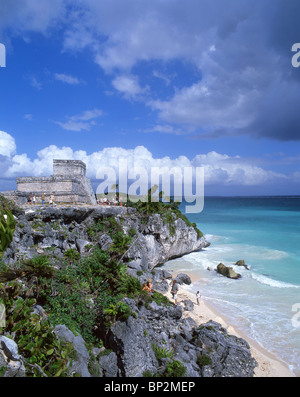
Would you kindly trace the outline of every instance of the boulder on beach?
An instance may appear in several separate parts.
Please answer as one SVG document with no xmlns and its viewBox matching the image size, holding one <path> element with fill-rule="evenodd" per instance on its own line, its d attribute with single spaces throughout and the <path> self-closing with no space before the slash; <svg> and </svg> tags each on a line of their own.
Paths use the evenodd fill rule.
<svg viewBox="0 0 300 397">
<path fill-rule="evenodd" d="M 238 273 L 237 273 L 230 267 L 225 266 L 223 263 L 219 263 L 217 267 L 217 272 L 222 275 L 232 279 L 237 279 L 241 277 L 242 276 Z"/>
<path fill-rule="evenodd" d="M 192 283 L 191 279 L 188 275 L 183 273 L 179 273 L 176 277 L 175 279 L 177 283 L 183 285 L 181 284 L 185 284 L 190 285 Z"/>
</svg>

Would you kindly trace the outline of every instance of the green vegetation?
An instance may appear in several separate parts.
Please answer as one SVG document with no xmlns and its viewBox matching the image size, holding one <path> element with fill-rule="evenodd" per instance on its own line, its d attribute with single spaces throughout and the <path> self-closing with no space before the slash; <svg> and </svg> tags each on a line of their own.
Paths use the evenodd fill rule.
<svg viewBox="0 0 300 397">
<path fill-rule="evenodd" d="M 21 298 L 21 286 L 15 281 L 1 287 L 1 295 L 0 302 L 5 302 L 6 314 L 6 321 L 7 325 L 4 331 L 14 333 L 14 339 L 18 346 L 20 354 L 24 357 L 26 372 L 26 376 L 34 377 L 37 376 L 66 376 L 67 372 L 67 366 L 72 350 L 72 346 L 57 339 L 53 333 L 53 326 L 48 320 L 40 321 L 40 317 L 33 312 L 33 307 L 36 303 L 36 300 L 32 298 Z"/>
<path fill-rule="evenodd" d="M 15 332 L 15 341 L 18 345 L 20 354 L 26 359 L 25 365 L 27 376 L 65 376 L 67 372 L 66 366 L 71 354 L 70 347 L 57 340 L 52 332 L 55 325 L 64 324 L 76 334 L 80 333 L 88 345 L 103 345 L 96 330 L 104 325 L 109 326 L 117 320 L 124 321 L 131 315 L 136 316 L 122 299 L 126 297 L 134 298 L 137 302 L 147 304 L 154 300 L 159 303 L 170 304 L 167 298 L 157 292 L 151 296 L 143 291 L 139 281 L 135 278 L 128 275 L 126 265 L 120 261 L 120 257 L 131 241 L 131 237 L 124 235 L 119 231 L 113 236 L 113 243 L 108 251 L 104 251 L 97 247 L 93 248 L 88 256 L 84 257 L 77 255 L 75 250 L 67 250 L 64 255 L 66 260 L 60 259 L 59 267 L 54 266 L 54 256 L 37 255 L 33 258 L 18 263 L 14 269 L 8 269 L 6 265 L 1 264 L 2 276 L 12 273 L 24 278 L 25 284 L 21 284 L 17 280 L 0 284 L 0 302 L 5 305 L 7 312 L 7 332 Z M 35 304 L 42 305 L 48 315 L 46 320 L 42 321 L 32 310 Z"/>
<path fill-rule="evenodd" d="M 207 355 L 199 355 L 197 358 L 197 364 L 201 367 L 206 365 L 210 365 L 212 362 L 211 363 L 211 358 Z"/>
<path fill-rule="evenodd" d="M 119 220 L 113 217 L 96 220 L 98 221 L 88 227 L 87 232 L 91 240 L 96 243 L 102 234 L 108 234 L 112 241 L 108 250 L 101 250 L 96 244 L 89 246 L 89 254 L 83 257 L 74 249 L 65 250 L 63 258 L 56 258 L 50 250 L 47 254 L 37 255 L 30 259 L 20 260 L 12 269 L 0 262 L 0 303 L 4 303 L 6 310 L 6 335 L 13 334 L 21 355 L 25 358 L 26 376 L 67 376 L 68 363 L 72 360 L 72 346 L 58 340 L 53 332 L 54 327 L 59 324 L 64 324 L 76 334 L 81 334 L 88 346 L 103 346 L 99 330 L 109 326 L 116 321 L 126 321 L 130 315 L 136 316 L 125 302 L 124 297 L 134 298 L 138 305 L 147 305 L 154 301 L 160 305 L 171 305 L 170 301 L 163 295 L 155 291 L 150 295 L 142 289 L 139 280 L 127 274 L 127 266 L 122 260 L 126 252 L 134 241 L 137 232 L 132 228 L 125 235 Z M 158 213 L 169 226 L 172 235 L 175 231 L 175 220 L 179 217 L 188 222 L 178 209 L 178 203 L 164 203 L 160 201 L 144 203 L 140 202 L 133 205 L 138 211 L 142 218 L 147 219 L 151 214 Z M 10 209 L 0 209 L 0 256 L 11 243 L 16 224 Z M 168 358 L 169 362 L 160 376 L 185 376 L 186 368 L 173 358 L 174 353 L 165 349 L 161 349 L 152 345 L 159 362 L 163 358 Z M 34 313 L 35 305 L 41 305 L 47 313 L 46 320 Z M 33 227 L 39 228 L 44 226 L 40 221 L 33 221 Z"/>
<path fill-rule="evenodd" d="M 144 201 L 140 200 L 137 202 L 131 202 L 129 196 L 127 202 L 127 206 L 130 207 L 136 208 L 139 214 L 144 218 L 144 222 L 146 222 L 150 215 L 156 214 L 160 214 L 165 224 L 169 226 L 171 237 L 175 232 L 175 223 L 176 219 L 181 219 L 185 222 L 188 227 L 193 227 L 197 234 L 198 238 L 202 237 L 203 233 L 198 229 L 195 223 L 191 223 L 188 219 L 179 209 L 180 202 L 175 202 L 173 198 L 169 198 L 168 202 L 164 202 L 163 199 L 164 193 L 162 192 L 159 193 L 158 197 L 155 198 L 154 195 L 158 188 L 157 186 L 153 186 L 148 192 L 146 199 Z"/>
<path fill-rule="evenodd" d="M 87 232 L 92 241 L 97 241 L 97 240 L 101 234 L 107 234 L 111 236 L 118 232 L 122 232 L 122 226 L 118 222 L 113 216 L 102 219 L 100 219 L 96 222 L 91 225 L 87 228 Z"/>
<path fill-rule="evenodd" d="M 14 231 L 15 229 L 15 221 L 13 216 L 11 212 L 7 206 L 4 210 L 4 208 L 0 208 L 0 257 L 2 257 L 4 252 L 8 246 L 9 246 L 12 240 Z"/>
<path fill-rule="evenodd" d="M 152 348 L 154 352 L 156 358 L 160 365 L 162 365 L 162 359 L 165 358 L 169 359 L 167 365 L 164 369 L 162 373 L 160 372 L 154 375 L 154 376 L 171 377 L 184 377 L 186 373 L 186 368 L 182 363 L 177 360 L 174 360 L 174 351 L 168 349 L 164 347 L 162 348 L 152 343 Z M 151 375 L 148 370 L 143 375 L 148 377 L 151 376 Z"/>
</svg>

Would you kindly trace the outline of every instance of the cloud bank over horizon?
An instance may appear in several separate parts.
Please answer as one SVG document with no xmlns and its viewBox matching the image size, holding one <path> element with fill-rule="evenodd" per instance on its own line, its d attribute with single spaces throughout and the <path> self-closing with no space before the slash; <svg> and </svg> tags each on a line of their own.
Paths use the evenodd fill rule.
<svg viewBox="0 0 300 397">
<path fill-rule="evenodd" d="M 26 153 L 19 154 L 13 136 L 0 130 L 0 166 L 2 178 L 11 180 L 19 176 L 49 176 L 53 174 L 53 159 L 83 160 L 87 167 L 87 177 L 96 181 L 99 170 L 109 167 L 113 168 L 118 176 L 119 160 L 127 160 L 128 169 L 139 168 L 145 169 L 150 178 L 151 168 L 156 167 L 169 171 L 176 166 L 182 170 L 186 167 L 193 168 L 204 167 L 205 186 L 249 186 L 270 186 L 291 181 L 295 182 L 299 181 L 299 175 L 287 175 L 275 172 L 254 164 L 254 159 L 237 156 L 230 156 L 213 151 L 203 154 L 199 154 L 190 159 L 183 155 L 173 159 L 167 156 L 160 158 L 155 158 L 151 152 L 144 146 L 138 146 L 132 149 L 126 149 L 119 147 L 107 147 L 89 154 L 83 150 L 74 150 L 70 147 L 59 147 L 51 145 L 38 151 L 34 159 L 30 159 Z"/>
</svg>

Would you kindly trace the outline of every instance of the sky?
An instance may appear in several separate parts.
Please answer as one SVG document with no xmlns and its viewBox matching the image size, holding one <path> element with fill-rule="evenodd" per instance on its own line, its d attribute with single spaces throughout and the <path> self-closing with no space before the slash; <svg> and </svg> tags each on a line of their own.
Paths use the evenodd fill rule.
<svg viewBox="0 0 300 397">
<path fill-rule="evenodd" d="M 141 166 L 149 171 L 153 167 L 204 167 L 205 195 L 300 195 L 300 69 L 292 65 L 292 45 L 300 42 L 300 2 L 295 0 L 37 0 L 0 0 L 0 43 L 4 44 L 6 52 L 6 67 L 0 67 L 0 191 L 16 189 L 16 176 L 50 176 L 53 172 L 53 159 L 73 159 L 85 161 L 88 175 L 96 185 L 99 168 L 107 166 L 116 168 L 120 159 L 127 159 L 130 168 Z"/>
</svg>

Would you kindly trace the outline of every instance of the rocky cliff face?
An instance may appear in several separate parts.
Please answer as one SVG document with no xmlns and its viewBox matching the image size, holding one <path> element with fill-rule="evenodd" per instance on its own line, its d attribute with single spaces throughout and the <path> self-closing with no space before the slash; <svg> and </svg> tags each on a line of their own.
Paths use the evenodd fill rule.
<svg viewBox="0 0 300 397">
<path fill-rule="evenodd" d="M 69 376 L 76 374 L 85 377 L 112 377 L 171 376 L 208 377 L 231 376 L 249 377 L 253 375 L 256 362 L 251 356 L 249 345 L 242 339 L 232 337 L 218 324 L 212 322 L 198 326 L 192 318 L 183 316 L 184 311 L 191 311 L 194 303 L 189 301 L 175 307 L 169 302 L 157 301 L 151 296 L 143 297 L 138 295 L 135 299 L 124 297 L 121 303 L 130 309 L 130 314 L 126 319 L 113 321 L 109 326 L 99 312 L 96 332 L 103 343 L 103 348 L 94 347 L 88 351 L 84 340 L 81 335 L 75 334 L 63 324 L 57 325 L 53 331 L 57 338 L 72 345 L 74 350 L 72 360 L 69 364 Z M 49 207 L 45 208 L 31 208 L 26 211 L 15 211 L 16 228 L 12 242 L 4 254 L 3 261 L 12 269 L 20 258 L 32 258 L 39 254 L 51 254 L 59 267 L 59 259 L 69 250 L 87 256 L 94 245 L 107 250 L 113 243 L 113 233 L 121 229 L 124 236 L 131 236 L 131 245 L 122 258 L 127 265 L 127 272 L 142 282 L 151 277 L 155 291 L 165 291 L 169 289 L 172 276 L 162 268 L 157 266 L 168 260 L 205 247 L 208 243 L 196 230 L 182 219 L 176 217 L 167 223 L 161 215 L 153 214 L 146 218 L 141 216 L 135 209 L 122 207 Z M 25 372 L 22 356 L 18 354 L 18 346 L 14 344 L 13 356 L 20 360 L 17 367 L 14 361 L 6 359 L 10 353 L 0 348 L 5 376 L 24 376 Z M 34 310 L 41 323 L 48 317 L 41 305 L 35 305 Z M 188 277 L 180 276 L 177 281 L 189 283 Z M 29 279 L 29 283 L 33 283 L 35 279 Z M 16 369 L 23 368 L 19 373 Z"/>
<path fill-rule="evenodd" d="M 16 228 L 13 240 L 10 246 L 6 251 L 3 259 L 5 263 L 10 264 L 23 257 L 30 257 L 52 250 L 55 255 L 62 255 L 71 248 L 75 249 L 84 254 L 84 247 L 96 244 L 105 249 L 112 243 L 111 237 L 104 231 L 99 233 L 96 239 L 87 232 L 98 222 L 113 217 L 125 234 L 134 233 L 132 245 L 126 254 L 127 258 L 136 261 L 143 270 L 150 270 L 172 258 L 178 257 L 205 247 L 209 244 L 204 237 L 199 238 L 194 228 L 188 225 L 181 219 L 175 219 L 172 229 L 165 223 L 160 215 L 151 215 L 146 222 L 135 209 L 123 207 L 51 207 L 37 208 L 33 207 L 23 212 L 19 212 L 16 216 Z"/>
</svg>

